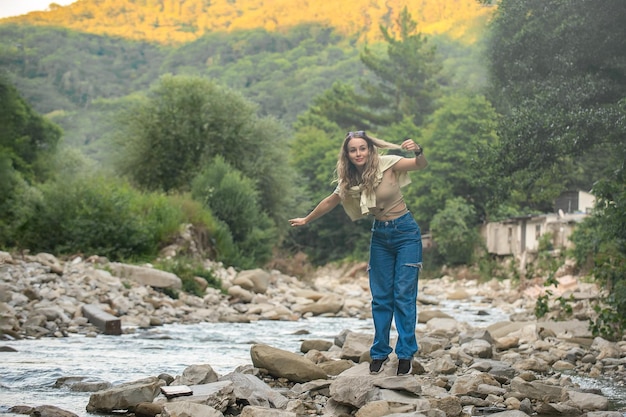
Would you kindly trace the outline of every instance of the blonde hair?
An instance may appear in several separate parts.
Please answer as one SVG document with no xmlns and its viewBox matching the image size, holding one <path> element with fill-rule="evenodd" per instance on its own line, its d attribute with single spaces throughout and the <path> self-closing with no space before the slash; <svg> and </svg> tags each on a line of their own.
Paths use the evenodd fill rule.
<svg viewBox="0 0 626 417">
<path fill-rule="evenodd" d="M 370 136 L 363 131 L 356 132 L 348 132 L 344 140 L 338 156 L 338 160 L 336 166 L 336 179 L 340 188 L 340 196 L 343 200 L 347 195 L 347 191 L 352 187 L 361 185 L 366 192 L 373 193 L 376 186 L 377 173 L 379 168 L 380 161 L 379 156 L 379 149 L 401 149 L 400 145 L 395 144 Z M 361 174 L 349 160 L 348 143 L 353 138 L 363 138 L 367 144 L 369 157 Z"/>
</svg>

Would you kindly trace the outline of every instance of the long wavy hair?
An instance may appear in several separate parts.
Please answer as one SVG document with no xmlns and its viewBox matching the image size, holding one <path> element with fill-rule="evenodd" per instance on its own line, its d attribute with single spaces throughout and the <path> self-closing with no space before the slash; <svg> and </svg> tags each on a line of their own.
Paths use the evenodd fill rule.
<svg viewBox="0 0 626 417">
<path fill-rule="evenodd" d="M 370 136 L 364 131 L 358 131 L 356 132 L 348 132 L 345 137 L 338 156 L 338 160 L 336 166 L 336 179 L 340 188 L 340 196 L 343 200 L 347 195 L 347 190 L 354 186 L 362 186 L 366 192 L 373 193 L 376 186 L 377 173 L 380 163 L 379 149 L 401 149 L 400 145 L 395 144 Z M 368 158 L 362 173 L 359 172 L 356 167 L 349 159 L 348 144 L 352 138 L 361 138 L 366 141 L 368 148 Z"/>
</svg>

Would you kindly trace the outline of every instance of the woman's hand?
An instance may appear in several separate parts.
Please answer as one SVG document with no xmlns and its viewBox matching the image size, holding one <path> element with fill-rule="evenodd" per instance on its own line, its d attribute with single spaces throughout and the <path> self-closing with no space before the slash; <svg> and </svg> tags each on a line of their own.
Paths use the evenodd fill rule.
<svg viewBox="0 0 626 417">
<path fill-rule="evenodd" d="M 309 213 L 306 217 L 302 218 L 295 218 L 289 220 L 291 226 L 294 227 L 299 226 L 303 226 L 312 221 L 324 215 L 330 211 L 340 203 L 341 199 L 339 195 L 333 192 L 319 203 L 318 204 L 313 211 Z"/>
<path fill-rule="evenodd" d="M 295 218 L 289 220 L 290 224 L 292 227 L 299 226 L 303 226 L 307 223 L 305 218 Z"/>
<path fill-rule="evenodd" d="M 409 138 L 406 138 L 401 145 L 401 148 L 405 150 L 410 152 L 421 153 L 422 149 L 420 145 L 419 145 L 413 140 Z"/>
<path fill-rule="evenodd" d="M 414 157 L 407 157 L 400 160 L 393 166 L 393 170 L 397 172 L 403 172 L 419 170 L 427 167 L 428 163 L 423 153 L 423 148 L 410 138 L 406 138 L 401 144 L 401 148 L 406 151 L 414 153 Z"/>
</svg>

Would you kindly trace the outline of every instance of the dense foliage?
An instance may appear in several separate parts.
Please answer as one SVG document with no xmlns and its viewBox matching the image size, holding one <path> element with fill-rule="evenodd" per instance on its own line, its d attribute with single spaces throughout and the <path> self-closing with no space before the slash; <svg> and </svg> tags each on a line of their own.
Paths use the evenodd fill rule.
<svg viewBox="0 0 626 417">
<path fill-rule="evenodd" d="M 151 259 L 158 255 L 158 250 L 176 236 L 182 224 L 190 224 L 204 233 L 206 246 L 212 246 L 211 254 L 224 262 L 238 263 L 237 248 L 225 227 L 197 203 L 183 196 L 168 196 L 155 192 L 140 192 L 124 181 L 92 173 L 93 165 L 78 151 L 66 148 L 55 150 L 62 132 L 58 127 L 34 111 L 9 82 L 0 78 L 1 115 L 3 129 L 0 133 L 0 240 L 0 247 L 65 254 L 102 255 L 114 260 Z"/>
<path fill-rule="evenodd" d="M 440 102 L 440 106 L 429 119 L 423 130 L 422 142 L 430 164 L 409 187 L 407 194 L 407 201 L 414 210 L 421 215 L 421 223 L 426 230 L 430 230 L 429 223 L 448 204 L 449 200 L 459 197 L 471 206 L 474 216 L 470 224 L 474 226 L 485 221 L 487 216 L 487 204 L 493 191 L 487 184 L 484 167 L 488 149 L 497 143 L 496 127 L 497 123 L 497 113 L 483 95 L 460 93 L 444 97 Z"/>
<path fill-rule="evenodd" d="M 451 266 L 472 264 L 475 250 L 480 241 L 475 222 L 476 215 L 472 206 L 468 204 L 462 197 L 456 197 L 447 200 L 444 208 L 438 212 L 432 219 L 431 230 L 438 243 L 435 252 L 436 256 L 440 257 L 439 261 Z"/>
<path fill-rule="evenodd" d="M 32 186 L 35 182 L 45 180 L 52 174 L 48 160 L 53 156 L 62 133 L 60 128 L 35 112 L 5 77 L 0 76 L 0 146 L 0 245 L 14 245 L 19 238 L 19 230 L 31 215 L 38 196 L 37 190 Z"/>
<path fill-rule="evenodd" d="M 278 240 L 277 226 L 273 223 L 268 214 L 264 211 L 261 203 L 263 199 L 256 187 L 255 182 L 227 163 L 222 156 L 216 156 L 213 160 L 209 161 L 204 169 L 194 179 L 192 183 L 192 197 L 211 210 L 215 216 L 225 223 L 238 250 L 238 265 L 242 267 L 252 267 L 269 261 L 275 244 Z"/>
<path fill-rule="evenodd" d="M 557 1 L 527 0 L 523 1 L 501 1 L 490 29 L 490 45 L 488 49 L 491 78 L 491 98 L 497 110 L 505 116 L 500 126 L 501 143 L 493 160 L 499 188 L 506 198 L 510 190 L 517 190 L 516 203 L 545 211 L 551 208 L 551 202 L 564 187 L 576 186 L 589 191 L 595 182 L 612 174 L 624 161 L 624 113 L 618 102 L 626 97 L 626 30 L 623 24 L 626 13 L 626 5 L 618 0 L 606 2 L 600 7 L 593 3 L 579 0 Z M 563 180 L 554 182 L 555 175 Z"/>
<path fill-rule="evenodd" d="M 500 145 L 496 147 L 492 162 L 494 182 L 498 188 L 498 199 L 545 210 L 559 191 L 574 185 L 591 189 L 596 198 L 596 210 L 576 232 L 573 238 L 580 267 L 591 266 L 590 270 L 610 291 L 609 302 L 613 309 L 602 309 L 594 328 L 597 334 L 611 337 L 621 334 L 625 327 L 626 307 L 623 303 L 626 273 L 625 169 L 626 150 L 626 2 L 611 0 L 602 3 L 602 8 L 593 2 L 578 0 L 502 0 L 491 27 L 489 54 L 491 66 L 493 101 L 503 116 L 500 126 Z"/>
<path fill-rule="evenodd" d="M 0 154 L 9 160 L 14 169 L 28 180 L 45 179 L 47 175 L 46 159 L 53 156 L 62 133 L 58 126 L 54 125 L 47 119 L 33 111 L 14 86 L 4 77 L 0 76 L 0 127 Z"/>
<path fill-rule="evenodd" d="M 282 125 L 272 118 L 259 118 L 256 114 L 256 106 L 235 91 L 199 77 L 179 76 L 165 76 L 150 91 L 146 97 L 138 97 L 135 104 L 120 114 L 121 123 L 117 138 L 120 172 L 131 179 L 140 189 L 170 192 L 185 192 L 191 190 L 194 198 L 200 201 L 227 225 L 233 240 L 239 249 L 241 259 L 247 259 L 246 266 L 262 263 L 269 260 L 274 242 L 278 240 L 278 230 L 285 227 L 293 181 L 293 175 L 287 160 L 287 135 Z"/>
</svg>

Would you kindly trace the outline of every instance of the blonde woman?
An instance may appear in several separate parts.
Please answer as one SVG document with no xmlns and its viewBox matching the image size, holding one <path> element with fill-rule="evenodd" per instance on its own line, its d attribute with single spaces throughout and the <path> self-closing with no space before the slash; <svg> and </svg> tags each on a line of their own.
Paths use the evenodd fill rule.
<svg viewBox="0 0 626 417">
<path fill-rule="evenodd" d="M 339 154 L 336 169 L 338 185 L 332 194 L 325 198 L 305 217 L 289 219 L 291 226 L 302 226 L 323 216 L 341 203 L 352 221 L 368 216 L 374 216 L 370 245 L 370 253 L 368 270 L 370 289 L 372 296 L 372 313 L 375 330 L 374 340 L 370 350 L 370 373 L 376 374 L 382 371 L 393 350 L 390 344 L 390 330 L 394 318 L 398 335 L 395 351 L 398 361 L 397 375 L 406 375 L 412 373 L 412 360 L 418 349 L 415 333 L 416 323 L 416 304 L 419 273 L 422 266 L 422 242 L 420 229 L 406 205 L 401 191 L 410 181 L 407 172 L 425 168 L 427 164 L 422 148 L 411 139 L 405 139 L 400 146 L 369 136 L 364 130 L 347 133 Z M 379 149 L 401 149 L 415 153 L 412 158 L 395 155 L 379 155 Z"/>
</svg>

